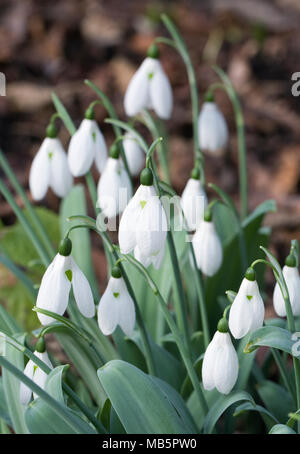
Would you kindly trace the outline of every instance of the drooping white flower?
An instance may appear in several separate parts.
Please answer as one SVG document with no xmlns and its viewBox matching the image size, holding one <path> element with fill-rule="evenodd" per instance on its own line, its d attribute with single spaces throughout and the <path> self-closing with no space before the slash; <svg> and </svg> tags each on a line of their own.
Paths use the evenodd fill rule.
<svg viewBox="0 0 300 454">
<path fill-rule="evenodd" d="M 202 377 L 204 389 L 209 390 L 216 388 L 221 394 L 227 394 L 231 391 L 235 384 L 238 376 L 238 357 L 231 340 L 230 334 L 227 332 L 222 332 L 217 330 L 212 340 L 208 346 L 205 353 L 202 366 Z"/>
<path fill-rule="evenodd" d="M 48 188 L 51 188 L 58 197 L 65 197 L 72 187 L 73 179 L 69 169 L 67 157 L 66 153 L 60 141 L 56 136 L 55 128 L 53 136 L 53 137 L 48 136 L 44 140 L 39 150 L 33 160 L 30 171 L 29 180 L 29 185 L 32 196 L 34 200 L 39 200 L 43 199 L 47 192 Z M 50 127 L 54 128 L 51 124 Z"/>
<path fill-rule="evenodd" d="M 189 232 L 197 229 L 203 219 L 204 213 L 207 203 L 207 198 L 199 177 L 198 173 L 196 169 L 194 169 L 191 178 L 188 180 L 181 197 L 181 205 L 187 225 Z"/>
<path fill-rule="evenodd" d="M 120 249 L 122 253 L 127 254 L 134 250 L 135 256 L 140 261 L 147 267 L 151 262 L 155 268 L 159 268 L 162 262 L 167 230 L 167 220 L 165 212 L 161 202 L 156 194 L 155 189 L 152 184 L 153 180 L 152 172 L 148 169 L 144 169 L 141 175 L 141 184 L 133 197 L 125 209 L 120 221 L 119 230 L 119 239 Z"/>
<path fill-rule="evenodd" d="M 219 269 L 222 263 L 223 259 L 223 251 L 221 241 L 216 231 L 214 224 L 211 219 L 211 215 L 209 212 L 207 215 L 198 227 L 193 237 L 192 243 L 197 264 L 197 267 L 207 276 L 213 276 Z"/>
<path fill-rule="evenodd" d="M 143 62 L 130 81 L 125 94 L 124 105 L 125 111 L 128 116 L 134 116 L 141 112 L 144 109 L 152 108 L 160 118 L 166 119 L 170 118 L 173 105 L 173 97 L 170 83 L 158 59 L 158 50 L 156 46 L 151 46 L 148 52 L 148 56 Z"/>
<path fill-rule="evenodd" d="M 294 316 L 300 315 L 300 279 L 298 270 L 296 265 L 296 261 L 293 255 L 287 257 L 285 266 L 283 268 L 283 275 L 285 279 L 287 285 L 292 311 Z M 273 298 L 273 303 L 275 311 L 278 316 L 285 317 L 286 313 L 285 303 L 278 283 L 277 282 L 274 289 Z"/>
<path fill-rule="evenodd" d="M 134 135 L 129 132 L 128 131 L 125 135 L 123 142 L 123 146 L 126 158 L 130 173 L 133 176 L 137 176 L 141 172 L 144 167 L 145 163 L 145 154 L 136 141 Z"/>
<path fill-rule="evenodd" d="M 108 217 L 109 219 L 114 218 L 119 214 L 123 212 L 128 202 L 132 196 L 132 186 L 128 175 L 122 163 L 119 158 L 119 152 L 117 146 L 111 146 L 110 156 L 107 161 L 105 168 L 99 180 L 97 191 L 98 193 L 98 203 L 104 215 Z"/>
<path fill-rule="evenodd" d="M 265 312 L 263 300 L 260 294 L 258 285 L 255 279 L 255 272 L 253 268 L 248 268 L 240 287 L 231 307 L 229 317 L 229 327 L 232 334 L 236 339 L 242 338 L 247 334 L 256 329 L 262 327 L 264 318 L 264 312 Z"/>
<path fill-rule="evenodd" d="M 71 240 L 65 239 L 59 249 L 59 251 L 47 269 L 42 279 L 37 298 L 36 306 L 42 309 L 51 311 L 62 316 L 67 308 L 69 298 L 69 294 L 72 286 L 74 297 L 77 304 L 78 308 L 83 315 L 88 318 L 93 317 L 95 313 L 95 309 L 93 297 L 91 289 L 87 279 L 74 260 L 71 256 Z M 40 322 L 44 325 L 55 321 L 53 318 L 41 313 L 37 313 Z"/>
<path fill-rule="evenodd" d="M 73 176 L 77 177 L 85 175 L 90 169 L 94 161 L 99 172 L 103 171 L 107 158 L 107 147 L 103 135 L 98 126 L 96 121 L 93 118 L 93 112 L 92 114 L 89 108 L 86 112 L 86 118 L 81 123 L 78 129 L 71 138 L 68 151 L 68 160 L 70 169 Z"/>
<path fill-rule="evenodd" d="M 133 333 L 135 322 L 135 310 L 134 303 L 128 291 L 124 280 L 121 275 L 120 269 L 118 267 L 114 267 L 106 289 L 100 300 L 98 308 L 98 324 L 100 329 L 104 335 L 109 335 L 113 333 L 118 325 L 122 328 L 123 332 L 129 337 L 131 337 Z"/>
<path fill-rule="evenodd" d="M 228 130 L 226 122 L 222 113 L 219 109 L 215 102 L 211 101 L 206 101 L 203 105 L 199 115 L 198 122 L 198 128 L 199 140 L 200 148 L 207 151 L 215 152 L 225 148 L 227 144 L 228 140 Z"/>
<path fill-rule="evenodd" d="M 35 383 L 43 389 L 44 389 L 46 383 L 47 375 L 44 371 L 31 360 L 29 360 L 26 365 L 23 373 Z M 31 399 L 32 395 L 32 390 L 21 381 L 20 388 L 20 400 L 23 405 L 28 405 Z M 36 351 L 33 353 L 51 369 L 53 369 L 53 367 L 46 351 L 42 353 Z M 35 393 L 33 393 L 34 399 L 35 399 L 39 396 Z"/>
</svg>

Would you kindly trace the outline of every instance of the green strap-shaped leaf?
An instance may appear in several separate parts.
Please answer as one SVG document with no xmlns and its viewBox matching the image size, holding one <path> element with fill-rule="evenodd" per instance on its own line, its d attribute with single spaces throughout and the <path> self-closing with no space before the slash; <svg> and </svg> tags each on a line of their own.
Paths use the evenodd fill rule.
<svg viewBox="0 0 300 454">
<path fill-rule="evenodd" d="M 109 361 L 103 368 L 98 370 L 98 377 L 127 433 L 160 434 L 169 434 L 190 433 L 190 429 L 180 416 L 180 413 L 175 409 L 174 405 L 168 397 L 164 390 L 147 375 L 132 365 L 120 360 Z"/>
<path fill-rule="evenodd" d="M 28 431 L 24 417 L 24 408 L 20 401 L 20 381 L 10 372 L 6 369 L 2 368 L 3 383 L 6 402 L 14 432 L 18 434 L 26 434 Z M 4 339 L 5 359 L 14 365 L 17 369 L 22 370 L 24 369 L 24 360 L 23 353 L 17 350 Z M 15 338 L 23 344 L 24 340 L 24 335 L 20 335 Z"/>
<path fill-rule="evenodd" d="M 296 432 L 294 430 L 287 426 L 283 424 L 277 424 L 273 426 L 269 432 L 269 434 L 296 434 Z"/>
<path fill-rule="evenodd" d="M 210 409 L 205 419 L 203 429 L 204 433 L 212 433 L 216 423 L 223 413 L 232 405 L 238 402 L 243 401 L 248 401 L 255 405 L 255 403 L 253 399 L 247 392 L 243 391 L 234 391 L 227 395 L 221 395 L 220 397 L 214 404 Z"/>
<path fill-rule="evenodd" d="M 80 432 L 76 429 L 64 415 L 58 413 L 41 398 L 35 399 L 28 407 L 25 414 L 25 420 L 30 433 L 35 434 L 65 434 L 88 433 L 96 433 L 89 424 L 82 420 L 82 418 L 72 410 L 66 407 L 62 389 L 62 375 L 66 366 L 58 366 L 48 375 L 45 387 L 45 391 L 63 406 L 65 412 L 69 413 L 81 428 Z"/>
<path fill-rule="evenodd" d="M 286 422 L 290 413 L 296 409 L 293 402 L 292 398 L 285 388 L 271 381 L 267 380 L 264 380 L 256 385 L 257 391 L 265 406 L 276 418 L 280 423 Z"/>
<path fill-rule="evenodd" d="M 265 346 L 278 349 L 286 352 L 290 354 L 295 356 L 299 355 L 295 348 L 295 339 L 292 339 L 292 334 L 288 330 L 281 328 L 277 326 L 265 326 L 256 330 L 251 333 L 247 344 L 244 349 L 244 353 L 249 353 L 262 346 Z"/>
</svg>

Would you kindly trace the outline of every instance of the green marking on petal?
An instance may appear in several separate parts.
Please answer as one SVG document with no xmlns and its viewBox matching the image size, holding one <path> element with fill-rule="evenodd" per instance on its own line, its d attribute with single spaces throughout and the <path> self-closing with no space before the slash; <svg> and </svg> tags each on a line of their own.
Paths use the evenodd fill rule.
<svg viewBox="0 0 300 454">
<path fill-rule="evenodd" d="M 122 172 L 120 168 L 118 171 L 117 169 L 117 174 L 120 175 L 122 174 Z"/>
<path fill-rule="evenodd" d="M 152 72 L 148 74 L 148 78 L 149 80 L 153 79 L 154 75 L 154 72 Z"/>
<path fill-rule="evenodd" d="M 36 366 L 35 364 L 33 367 L 33 375 L 35 373 L 38 368 L 37 364 Z"/>
<path fill-rule="evenodd" d="M 246 295 L 248 300 L 249 300 L 250 302 L 253 297 L 252 295 Z"/>
<path fill-rule="evenodd" d="M 96 133 L 94 132 L 92 132 L 92 137 L 94 142 L 96 142 Z"/>
<path fill-rule="evenodd" d="M 144 208 L 147 202 L 148 201 L 142 200 L 141 199 L 140 203 L 142 210 Z"/>
<path fill-rule="evenodd" d="M 65 273 L 69 281 L 72 282 L 72 271 L 70 270 L 66 270 Z"/>
<path fill-rule="evenodd" d="M 113 295 L 116 299 L 117 298 L 119 297 L 119 292 L 114 292 Z"/>
<path fill-rule="evenodd" d="M 49 159 L 51 160 L 53 156 L 53 152 L 49 152 L 48 155 Z"/>
</svg>

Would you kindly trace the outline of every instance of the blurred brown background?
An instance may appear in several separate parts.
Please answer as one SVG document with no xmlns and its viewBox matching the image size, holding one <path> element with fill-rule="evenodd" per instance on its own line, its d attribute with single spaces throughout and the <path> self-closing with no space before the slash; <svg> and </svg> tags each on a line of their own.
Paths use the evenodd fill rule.
<svg viewBox="0 0 300 454">
<path fill-rule="evenodd" d="M 146 51 L 156 35 L 168 35 L 159 20 L 159 14 L 164 11 L 172 17 L 186 42 L 196 69 L 200 100 L 209 84 L 218 79 L 211 67 L 215 62 L 228 72 L 240 96 L 244 111 L 247 130 L 248 162 L 250 186 L 250 208 L 267 198 L 275 198 L 278 204 L 278 212 L 268 217 L 268 224 L 274 226 L 273 243 L 282 256 L 287 250 L 287 242 L 292 238 L 299 238 L 300 226 L 299 166 L 300 156 L 300 98 L 293 97 L 291 75 L 300 69 L 300 2 L 296 0 L 225 0 L 154 1 L 124 0 L 97 1 L 93 0 L 1 0 L 0 31 L 0 71 L 5 74 L 7 82 L 7 96 L 0 98 L 0 143 L 22 184 L 28 189 L 28 174 L 31 162 L 44 136 L 44 131 L 50 116 L 54 111 L 50 96 L 53 89 L 61 97 L 77 126 L 89 102 L 94 99 L 93 93 L 82 83 L 85 78 L 91 79 L 110 97 L 120 117 L 124 119 L 123 96 L 130 77 L 143 59 Z M 180 58 L 172 49 L 161 45 L 163 66 L 170 78 L 174 91 L 175 107 L 173 117 L 168 123 L 172 161 L 172 182 L 178 191 L 182 190 L 192 166 L 192 132 L 189 90 L 184 66 Z M 231 134 L 229 149 L 223 157 L 206 156 L 207 180 L 215 182 L 238 200 L 238 189 L 236 137 L 232 109 L 223 92 L 217 93 L 217 101 L 227 118 Z M 113 138 L 110 125 L 102 124 L 107 112 L 97 107 L 97 118 L 109 144 Z M 6 224 L 14 219 L 9 205 L 0 198 L 0 214 Z M 57 209 L 59 201 L 49 192 L 45 203 L 49 208 Z M 62 126 L 59 134 L 66 147 L 70 137 Z"/>
</svg>

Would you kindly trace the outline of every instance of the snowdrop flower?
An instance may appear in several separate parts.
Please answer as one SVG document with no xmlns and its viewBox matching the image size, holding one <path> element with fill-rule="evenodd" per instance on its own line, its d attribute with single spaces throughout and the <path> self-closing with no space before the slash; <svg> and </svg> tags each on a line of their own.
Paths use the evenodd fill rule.
<svg viewBox="0 0 300 454">
<path fill-rule="evenodd" d="M 287 286 L 293 315 L 296 316 L 300 315 L 300 279 L 298 270 L 296 264 L 296 259 L 291 253 L 287 258 L 285 264 L 283 268 L 283 275 L 285 279 Z M 275 311 L 278 316 L 285 317 L 286 313 L 285 303 L 278 283 L 276 283 L 273 295 L 273 302 Z"/>
<path fill-rule="evenodd" d="M 201 149 L 213 152 L 223 149 L 226 147 L 228 140 L 228 130 L 226 122 L 222 113 L 217 106 L 211 93 L 209 93 L 206 98 L 199 115 L 198 121 L 198 125 L 199 143 Z"/>
<path fill-rule="evenodd" d="M 78 129 L 71 138 L 68 153 L 68 157 L 69 167 L 73 176 L 77 177 L 85 175 L 90 169 L 94 161 L 99 172 L 103 172 L 107 157 L 107 149 L 103 135 L 94 119 L 94 115 L 93 108 L 86 109 L 85 118 L 81 123 Z"/>
<path fill-rule="evenodd" d="M 230 310 L 229 321 L 229 327 L 232 334 L 236 339 L 242 338 L 247 334 L 256 329 L 262 327 L 264 318 L 264 304 L 259 291 L 258 285 L 256 281 L 254 269 L 250 267 L 247 270 L 238 292 L 234 300 Z"/>
<path fill-rule="evenodd" d="M 24 374 L 44 390 L 46 384 L 47 374 L 38 366 L 30 359 L 27 363 L 24 370 Z M 44 338 L 40 338 L 36 346 L 36 351 L 33 353 L 52 370 L 53 368 L 47 353 L 45 350 Z M 31 399 L 32 395 L 32 390 L 28 387 L 21 381 L 20 390 L 20 400 L 23 405 L 28 405 Z M 37 394 L 33 392 L 34 399 L 38 398 Z M 43 348 L 39 348 L 39 344 L 41 347 L 43 343 Z"/>
<path fill-rule="evenodd" d="M 170 83 L 158 59 L 159 55 L 159 51 L 156 45 L 152 45 L 149 49 L 146 58 L 141 65 L 130 81 L 125 94 L 124 105 L 125 111 L 128 116 L 134 116 L 141 112 L 144 109 L 152 108 L 160 118 L 166 119 L 170 118 L 173 105 L 173 97 Z"/>
<path fill-rule="evenodd" d="M 132 196 L 132 188 L 130 179 L 122 163 L 119 158 L 119 151 L 117 146 L 115 143 L 110 150 L 110 156 L 107 161 L 103 172 L 99 180 L 97 191 L 98 193 L 98 204 L 104 215 L 108 217 L 109 219 L 114 218 L 119 214 L 123 212 L 128 202 Z"/>
<path fill-rule="evenodd" d="M 209 390 L 216 388 L 221 394 L 227 394 L 231 391 L 235 384 L 238 376 L 238 357 L 232 343 L 230 335 L 228 331 L 228 325 L 227 320 L 224 318 L 219 321 L 217 330 L 212 340 L 208 346 L 205 353 L 202 366 L 202 377 L 204 389 Z"/>
<path fill-rule="evenodd" d="M 42 309 L 48 310 L 63 316 L 68 304 L 69 294 L 72 286 L 75 300 L 80 311 L 84 316 L 89 318 L 93 317 L 95 313 L 95 309 L 92 292 L 88 281 L 83 273 L 75 262 L 71 255 L 72 244 L 70 238 L 65 238 L 60 245 L 58 253 L 47 269 L 42 279 L 37 298 L 36 306 Z M 55 321 L 53 318 L 41 313 L 37 313 L 40 322 L 44 325 Z"/>
<path fill-rule="evenodd" d="M 204 219 L 198 227 L 193 237 L 192 243 L 197 264 L 197 267 L 207 276 L 213 276 L 219 269 L 223 260 L 223 253 L 221 241 L 215 229 L 214 222 L 213 224 L 211 212 L 208 208 L 204 215 Z"/>
<path fill-rule="evenodd" d="M 191 176 L 186 185 L 183 191 L 181 198 L 181 205 L 187 225 L 189 231 L 197 230 L 196 229 L 200 224 L 203 219 L 204 213 L 207 203 L 207 198 L 204 190 L 201 183 L 200 178 L 200 174 L 198 169 L 193 169 Z"/>
<path fill-rule="evenodd" d="M 43 199 L 46 194 L 49 186 L 58 197 L 65 197 L 71 188 L 73 181 L 68 165 L 67 156 L 60 141 L 57 137 L 57 130 L 53 123 L 50 123 L 46 131 L 46 136 L 39 150 L 33 160 L 29 177 L 29 186 L 33 199 L 37 201 Z"/>
<path fill-rule="evenodd" d="M 116 266 L 112 268 L 111 276 L 106 289 L 100 300 L 98 308 L 98 324 L 100 329 L 104 335 L 109 335 L 113 333 L 118 325 L 122 328 L 123 332 L 129 337 L 131 337 L 133 333 L 135 322 L 135 310 L 134 303 L 128 291 L 124 280 L 122 277 L 119 267 Z"/>
<path fill-rule="evenodd" d="M 119 230 L 119 239 L 120 249 L 122 253 L 127 254 L 134 250 L 135 257 L 146 267 L 152 263 L 157 270 L 162 263 L 167 231 L 167 220 L 165 212 L 161 202 L 156 194 L 153 184 L 153 178 L 152 171 L 147 168 L 142 171 L 140 180 L 141 184 L 125 209 L 120 221 Z"/>
<path fill-rule="evenodd" d="M 123 142 L 123 146 L 126 158 L 130 173 L 133 176 L 138 176 L 141 171 L 144 167 L 145 163 L 145 154 L 136 141 L 134 135 L 129 132 L 128 131 L 125 135 Z"/>
</svg>

